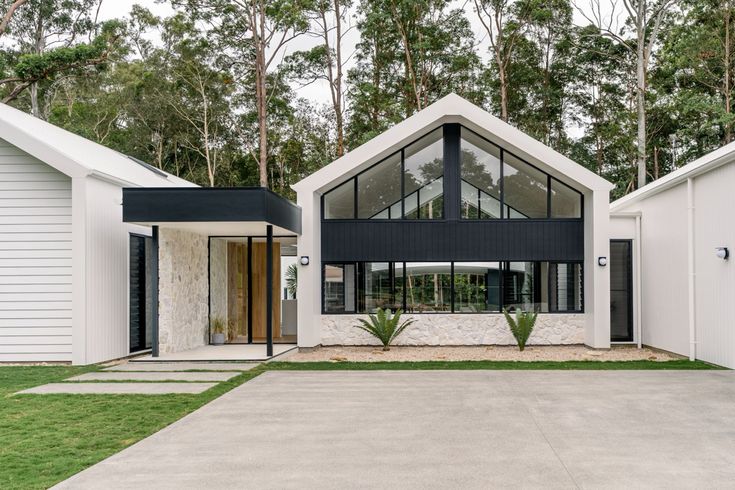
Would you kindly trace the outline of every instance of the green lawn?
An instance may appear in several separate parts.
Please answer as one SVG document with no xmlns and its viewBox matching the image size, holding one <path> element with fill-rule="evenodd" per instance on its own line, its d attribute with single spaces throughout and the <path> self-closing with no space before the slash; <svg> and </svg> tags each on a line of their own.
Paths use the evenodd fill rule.
<svg viewBox="0 0 735 490">
<path fill-rule="evenodd" d="M 133 395 L 11 395 L 19 390 L 65 379 L 71 376 L 99 369 L 99 367 L 41 366 L 0 367 L 0 489 L 46 488 L 113 454 L 162 428 L 235 387 L 267 370 L 365 370 L 388 369 L 543 369 L 718 369 L 710 364 L 682 360 L 663 362 L 641 361 L 611 362 L 587 361 L 553 362 L 513 362 L 491 361 L 443 362 L 380 362 L 368 363 L 330 362 L 304 363 L 275 362 L 255 368 L 198 395 L 171 395 L 155 396 Z"/>
</svg>

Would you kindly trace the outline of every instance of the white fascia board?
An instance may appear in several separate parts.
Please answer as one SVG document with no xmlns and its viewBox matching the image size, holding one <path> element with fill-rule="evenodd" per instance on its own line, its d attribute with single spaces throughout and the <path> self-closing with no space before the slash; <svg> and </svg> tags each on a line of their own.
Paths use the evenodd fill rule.
<svg viewBox="0 0 735 490">
<path fill-rule="evenodd" d="M 3 119 L 0 119 L 0 137 L 25 152 L 71 178 L 80 178 L 89 175 L 92 170 L 78 163 L 75 159 L 44 143 L 40 134 L 36 136 L 29 134 Z"/>
<path fill-rule="evenodd" d="M 429 131 L 446 123 L 459 123 L 523 158 L 567 184 L 593 191 L 602 191 L 607 192 L 614 187 L 611 183 L 552 149 L 455 94 L 450 94 L 391 128 L 292 186 L 296 192 L 323 192 L 339 181 L 344 181 L 410 143 Z"/>
<path fill-rule="evenodd" d="M 729 163 L 735 161 L 735 141 L 703 156 L 627 195 L 617 200 L 610 204 L 611 213 L 617 214 L 623 209 L 635 203 L 664 191 L 684 182 L 689 178 L 692 178 Z"/>
</svg>

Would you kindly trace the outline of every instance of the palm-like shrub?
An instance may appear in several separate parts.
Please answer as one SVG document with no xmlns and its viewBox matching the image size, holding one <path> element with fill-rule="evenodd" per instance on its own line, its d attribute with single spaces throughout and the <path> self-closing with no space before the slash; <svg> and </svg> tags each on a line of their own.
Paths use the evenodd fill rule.
<svg viewBox="0 0 735 490">
<path fill-rule="evenodd" d="M 402 309 L 397 309 L 395 314 L 391 315 L 390 309 L 386 309 L 378 308 L 375 314 L 369 314 L 369 321 L 364 319 L 358 319 L 362 323 L 356 327 L 370 334 L 378 339 L 383 346 L 384 351 L 390 350 L 390 344 L 404 331 L 406 327 L 415 322 L 413 318 L 400 323 L 400 318 L 402 313 Z"/>
<path fill-rule="evenodd" d="M 287 269 L 285 275 L 286 287 L 288 292 L 292 297 L 296 298 L 297 288 L 297 282 L 298 268 L 296 264 L 290 264 Z"/>
<path fill-rule="evenodd" d="M 537 313 L 533 312 L 525 312 L 519 308 L 516 311 L 516 315 L 515 320 L 506 309 L 503 309 L 503 313 L 507 321 L 511 331 L 517 342 L 520 352 L 524 350 L 527 341 L 530 336 L 535 324 L 537 317 Z"/>
</svg>

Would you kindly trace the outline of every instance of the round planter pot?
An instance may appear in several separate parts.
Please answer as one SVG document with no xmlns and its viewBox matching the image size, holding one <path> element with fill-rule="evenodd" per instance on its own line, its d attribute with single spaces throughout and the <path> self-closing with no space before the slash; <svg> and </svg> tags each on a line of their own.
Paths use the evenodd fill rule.
<svg viewBox="0 0 735 490">
<path fill-rule="evenodd" d="M 225 341 L 225 337 L 224 333 L 214 333 L 212 337 L 212 344 L 215 345 L 224 345 Z"/>
</svg>

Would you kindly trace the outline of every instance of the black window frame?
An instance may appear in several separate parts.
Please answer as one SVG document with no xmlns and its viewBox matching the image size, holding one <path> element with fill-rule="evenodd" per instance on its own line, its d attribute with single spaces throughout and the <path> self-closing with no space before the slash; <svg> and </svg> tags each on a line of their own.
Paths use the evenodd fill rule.
<svg viewBox="0 0 735 490">
<path fill-rule="evenodd" d="M 478 200 L 478 214 L 477 218 L 457 217 L 461 222 L 472 221 L 486 221 L 509 220 L 534 221 L 546 220 L 555 221 L 584 220 L 585 215 L 584 200 L 584 194 L 568 184 L 555 177 L 495 142 L 460 124 L 454 123 L 447 123 L 432 128 L 406 144 L 400 149 L 393 152 L 347 179 L 338 183 L 322 194 L 320 198 L 320 221 L 338 222 L 343 221 L 373 221 L 392 222 L 403 221 L 440 222 L 452 220 L 448 215 L 447 194 L 458 200 L 456 206 L 461 207 L 461 191 L 456 195 L 451 192 L 447 193 L 447 186 L 454 184 L 447 179 L 448 174 L 446 170 L 447 160 L 447 152 L 454 153 L 452 160 L 457 164 L 456 177 L 460 191 L 462 180 L 462 153 L 461 149 L 462 131 L 466 131 L 500 150 L 500 218 L 482 217 Z M 443 206 L 441 218 L 407 218 L 405 207 L 406 194 L 405 185 L 405 149 L 416 143 L 441 127 L 445 151 L 445 170 L 442 174 L 443 181 L 442 186 Z M 401 167 L 401 218 L 358 218 L 358 176 L 380 165 L 400 153 Z M 524 164 L 529 166 L 546 176 L 546 218 L 521 218 L 506 216 L 504 178 L 505 168 L 505 152 Z M 353 218 L 326 218 L 324 202 L 326 195 L 350 181 L 353 181 Z M 552 181 L 566 187 L 578 195 L 580 200 L 580 216 L 576 218 L 562 217 L 552 217 Z M 460 130 L 452 131 L 451 126 L 457 126 Z"/>
<path fill-rule="evenodd" d="M 320 286 L 321 302 L 321 315 L 364 315 L 370 313 L 366 311 L 359 311 L 361 287 L 359 281 L 359 272 L 360 264 L 369 263 L 388 263 L 391 270 L 395 270 L 396 264 L 401 264 L 403 275 L 403 282 L 401 310 L 406 312 L 407 298 L 406 263 L 433 263 L 442 262 L 450 264 L 450 310 L 445 312 L 440 311 L 434 312 L 410 312 L 410 314 L 431 315 L 451 314 L 474 315 L 482 314 L 489 315 L 501 315 L 505 306 L 505 264 L 512 262 L 527 262 L 538 264 L 546 263 L 548 268 L 553 264 L 580 265 L 580 310 L 552 310 L 550 300 L 548 311 L 539 313 L 552 315 L 561 314 L 585 314 L 584 260 L 572 261 L 540 260 L 509 260 L 481 259 L 480 262 L 499 262 L 499 311 L 488 311 L 466 312 L 457 311 L 455 297 L 455 264 L 470 262 L 465 260 L 457 261 L 448 260 L 424 261 L 389 261 L 385 260 L 361 261 L 331 261 L 323 262 L 321 266 L 321 282 Z M 354 265 L 353 280 L 355 285 L 353 303 L 355 307 L 354 311 L 333 312 L 325 310 L 325 288 L 326 266 L 342 266 L 344 271 L 344 265 Z M 551 290 L 551 275 L 547 273 L 547 295 Z M 392 278 L 394 291 L 396 278 L 393 273 Z"/>
</svg>

